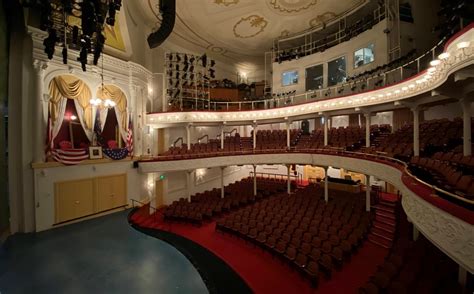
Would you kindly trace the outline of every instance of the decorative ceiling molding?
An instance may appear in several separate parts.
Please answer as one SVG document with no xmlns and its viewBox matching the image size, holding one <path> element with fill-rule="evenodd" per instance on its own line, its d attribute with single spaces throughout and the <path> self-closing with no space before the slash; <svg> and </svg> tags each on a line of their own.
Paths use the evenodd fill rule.
<svg viewBox="0 0 474 294">
<path fill-rule="evenodd" d="M 325 13 L 318 15 L 310 20 L 309 22 L 309 26 L 312 28 L 314 28 L 319 26 L 323 26 L 323 25 L 328 23 L 338 17 L 338 16 L 336 13 L 332 12 L 325 12 Z"/>
<path fill-rule="evenodd" d="M 241 18 L 234 26 L 233 29 L 234 36 L 238 38 L 251 38 L 256 36 L 264 31 L 268 24 L 268 21 L 264 19 L 264 17 L 257 15 L 253 15 Z"/>
<path fill-rule="evenodd" d="M 240 0 L 214 0 L 214 3 L 219 5 L 223 5 L 227 7 L 228 6 L 238 4 Z"/>
<path fill-rule="evenodd" d="M 282 13 L 289 14 L 293 14 L 306 11 L 307 10 L 318 3 L 318 0 L 267 0 L 267 2 L 271 8 L 277 12 Z"/>
</svg>

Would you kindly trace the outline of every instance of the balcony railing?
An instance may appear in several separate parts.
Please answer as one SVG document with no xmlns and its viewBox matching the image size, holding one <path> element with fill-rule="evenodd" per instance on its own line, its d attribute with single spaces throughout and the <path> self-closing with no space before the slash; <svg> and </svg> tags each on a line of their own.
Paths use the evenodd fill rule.
<svg viewBox="0 0 474 294">
<path fill-rule="evenodd" d="M 346 151 L 339 148 L 315 149 L 280 149 L 258 150 L 226 151 L 221 151 L 205 153 L 156 156 L 151 159 L 139 162 L 144 163 L 156 161 L 188 160 L 193 159 L 214 157 L 269 154 L 279 154 L 283 153 L 288 154 L 294 153 L 295 154 L 302 153 L 317 154 L 341 156 L 373 161 L 382 163 L 393 166 L 402 172 L 402 181 L 411 191 L 441 209 L 445 210 L 459 218 L 474 224 L 474 201 L 462 197 L 425 182 L 418 178 L 410 172 L 406 163 L 397 159 L 378 154 Z"/>
</svg>

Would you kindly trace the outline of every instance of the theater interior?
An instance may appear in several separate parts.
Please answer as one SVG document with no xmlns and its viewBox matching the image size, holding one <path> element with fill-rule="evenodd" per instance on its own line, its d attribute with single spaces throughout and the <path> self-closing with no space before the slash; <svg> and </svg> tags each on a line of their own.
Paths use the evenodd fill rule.
<svg viewBox="0 0 474 294">
<path fill-rule="evenodd" d="M 21 293 L 323 293 L 399 294 L 406 293 L 474 293 L 474 162 L 472 137 L 474 132 L 474 2 L 468 0 L 3 0 L 0 6 L 0 294 Z"/>
</svg>

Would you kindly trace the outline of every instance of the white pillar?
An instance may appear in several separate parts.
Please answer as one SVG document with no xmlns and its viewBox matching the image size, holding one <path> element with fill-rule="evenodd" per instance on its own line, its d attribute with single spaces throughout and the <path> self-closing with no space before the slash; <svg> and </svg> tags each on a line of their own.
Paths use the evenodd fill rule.
<svg viewBox="0 0 474 294">
<path fill-rule="evenodd" d="M 221 198 L 224 198 L 224 192 L 225 194 L 224 187 L 224 171 L 225 167 L 221 167 Z"/>
<path fill-rule="evenodd" d="M 371 203 L 371 191 L 370 180 L 370 176 L 368 175 L 366 175 L 366 211 L 368 212 L 370 211 Z"/>
<path fill-rule="evenodd" d="M 286 124 L 287 140 L 287 149 L 290 149 L 290 128 L 291 122 L 287 121 Z"/>
<path fill-rule="evenodd" d="M 370 140 L 370 135 L 371 117 L 371 113 L 369 112 L 364 114 L 366 121 L 366 147 L 369 148 L 371 143 Z"/>
<path fill-rule="evenodd" d="M 419 156 L 419 132 L 419 108 L 416 107 L 412 109 L 412 110 L 414 118 L 413 127 L 413 140 L 414 156 Z"/>
<path fill-rule="evenodd" d="M 253 191 L 255 197 L 257 194 L 257 182 L 256 169 L 256 165 L 253 165 L 254 176 L 253 181 Z"/>
<path fill-rule="evenodd" d="M 419 237 L 419 231 L 417 227 L 413 224 L 413 241 L 417 241 Z"/>
<path fill-rule="evenodd" d="M 186 138 L 187 150 L 190 150 L 191 148 L 191 132 L 192 124 L 188 124 L 186 127 Z"/>
<path fill-rule="evenodd" d="M 329 116 L 324 116 L 324 146 L 327 146 L 328 144 L 328 134 Z"/>
<path fill-rule="evenodd" d="M 463 111 L 463 155 L 465 156 L 469 156 L 472 154 L 471 135 L 471 102 L 466 99 L 462 99 L 461 102 L 462 107 Z"/>
<path fill-rule="evenodd" d="M 43 113 L 43 91 L 44 89 L 43 84 L 44 72 L 48 65 L 44 61 L 35 60 L 33 65 L 35 69 L 36 75 L 36 94 L 33 100 L 34 101 L 33 105 L 35 110 L 34 112 L 33 123 L 34 143 L 33 147 L 34 159 L 33 157 L 34 162 L 45 162 L 45 136 L 46 134 L 45 121 Z"/>
<path fill-rule="evenodd" d="M 223 151 L 224 147 L 224 138 L 225 140 L 224 135 L 224 126 L 221 126 L 221 148 Z"/>
<path fill-rule="evenodd" d="M 253 127 L 253 149 L 255 150 L 257 145 L 255 144 L 257 143 L 256 140 L 257 124 L 254 124 Z"/>
<path fill-rule="evenodd" d="M 329 167 L 325 167 L 325 174 L 324 191 L 324 197 L 326 204 L 328 201 L 329 194 L 328 187 L 328 171 Z"/>
<path fill-rule="evenodd" d="M 186 175 L 187 191 L 187 197 L 190 202 L 191 200 L 191 192 L 192 178 L 191 176 L 193 171 L 186 171 Z"/>
<path fill-rule="evenodd" d="M 463 267 L 460 264 L 458 274 L 458 282 L 462 287 L 463 290 L 465 290 L 467 285 L 467 270 Z"/>
<path fill-rule="evenodd" d="M 291 176 L 290 178 L 291 165 L 287 165 L 287 192 L 290 196 L 291 192 Z"/>
</svg>

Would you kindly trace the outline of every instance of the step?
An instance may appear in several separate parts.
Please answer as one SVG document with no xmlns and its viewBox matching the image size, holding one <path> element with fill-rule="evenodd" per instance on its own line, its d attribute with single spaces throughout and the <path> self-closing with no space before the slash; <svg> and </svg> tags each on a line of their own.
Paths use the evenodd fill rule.
<svg viewBox="0 0 474 294">
<path fill-rule="evenodd" d="M 388 225 L 394 227 L 396 224 L 395 220 L 391 218 L 387 218 L 383 216 L 376 214 L 376 216 L 375 220 Z"/>
<path fill-rule="evenodd" d="M 386 211 L 381 211 L 377 210 L 376 212 L 376 216 L 380 216 L 385 218 L 390 219 L 394 221 L 396 220 L 396 216 L 392 213 L 384 212 Z"/>
<path fill-rule="evenodd" d="M 390 249 L 392 246 L 392 241 L 382 238 L 371 233 L 368 236 L 368 240 L 373 243 L 387 249 Z"/>
<path fill-rule="evenodd" d="M 373 221 L 372 227 L 380 229 L 386 231 L 387 233 L 394 234 L 396 229 L 394 225 L 390 225 L 376 220 Z"/>
<path fill-rule="evenodd" d="M 391 242 L 393 242 L 394 236 L 393 238 L 393 234 L 390 234 L 382 230 L 376 228 L 372 228 L 371 233 L 372 234 L 379 237 L 387 240 Z"/>
<path fill-rule="evenodd" d="M 385 201 L 387 200 L 380 199 L 379 203 L 377 204 L 393 208 L 395 208 L 397 204 L 397 202 Z"/>
<path fill-rule="evenodd" d="M 385 212 L 389 214 L 395 215 L 395 208 L 390 206 L 378 204 L 372 207 L 377 210 L 379 210 Z"/>
</svg>

